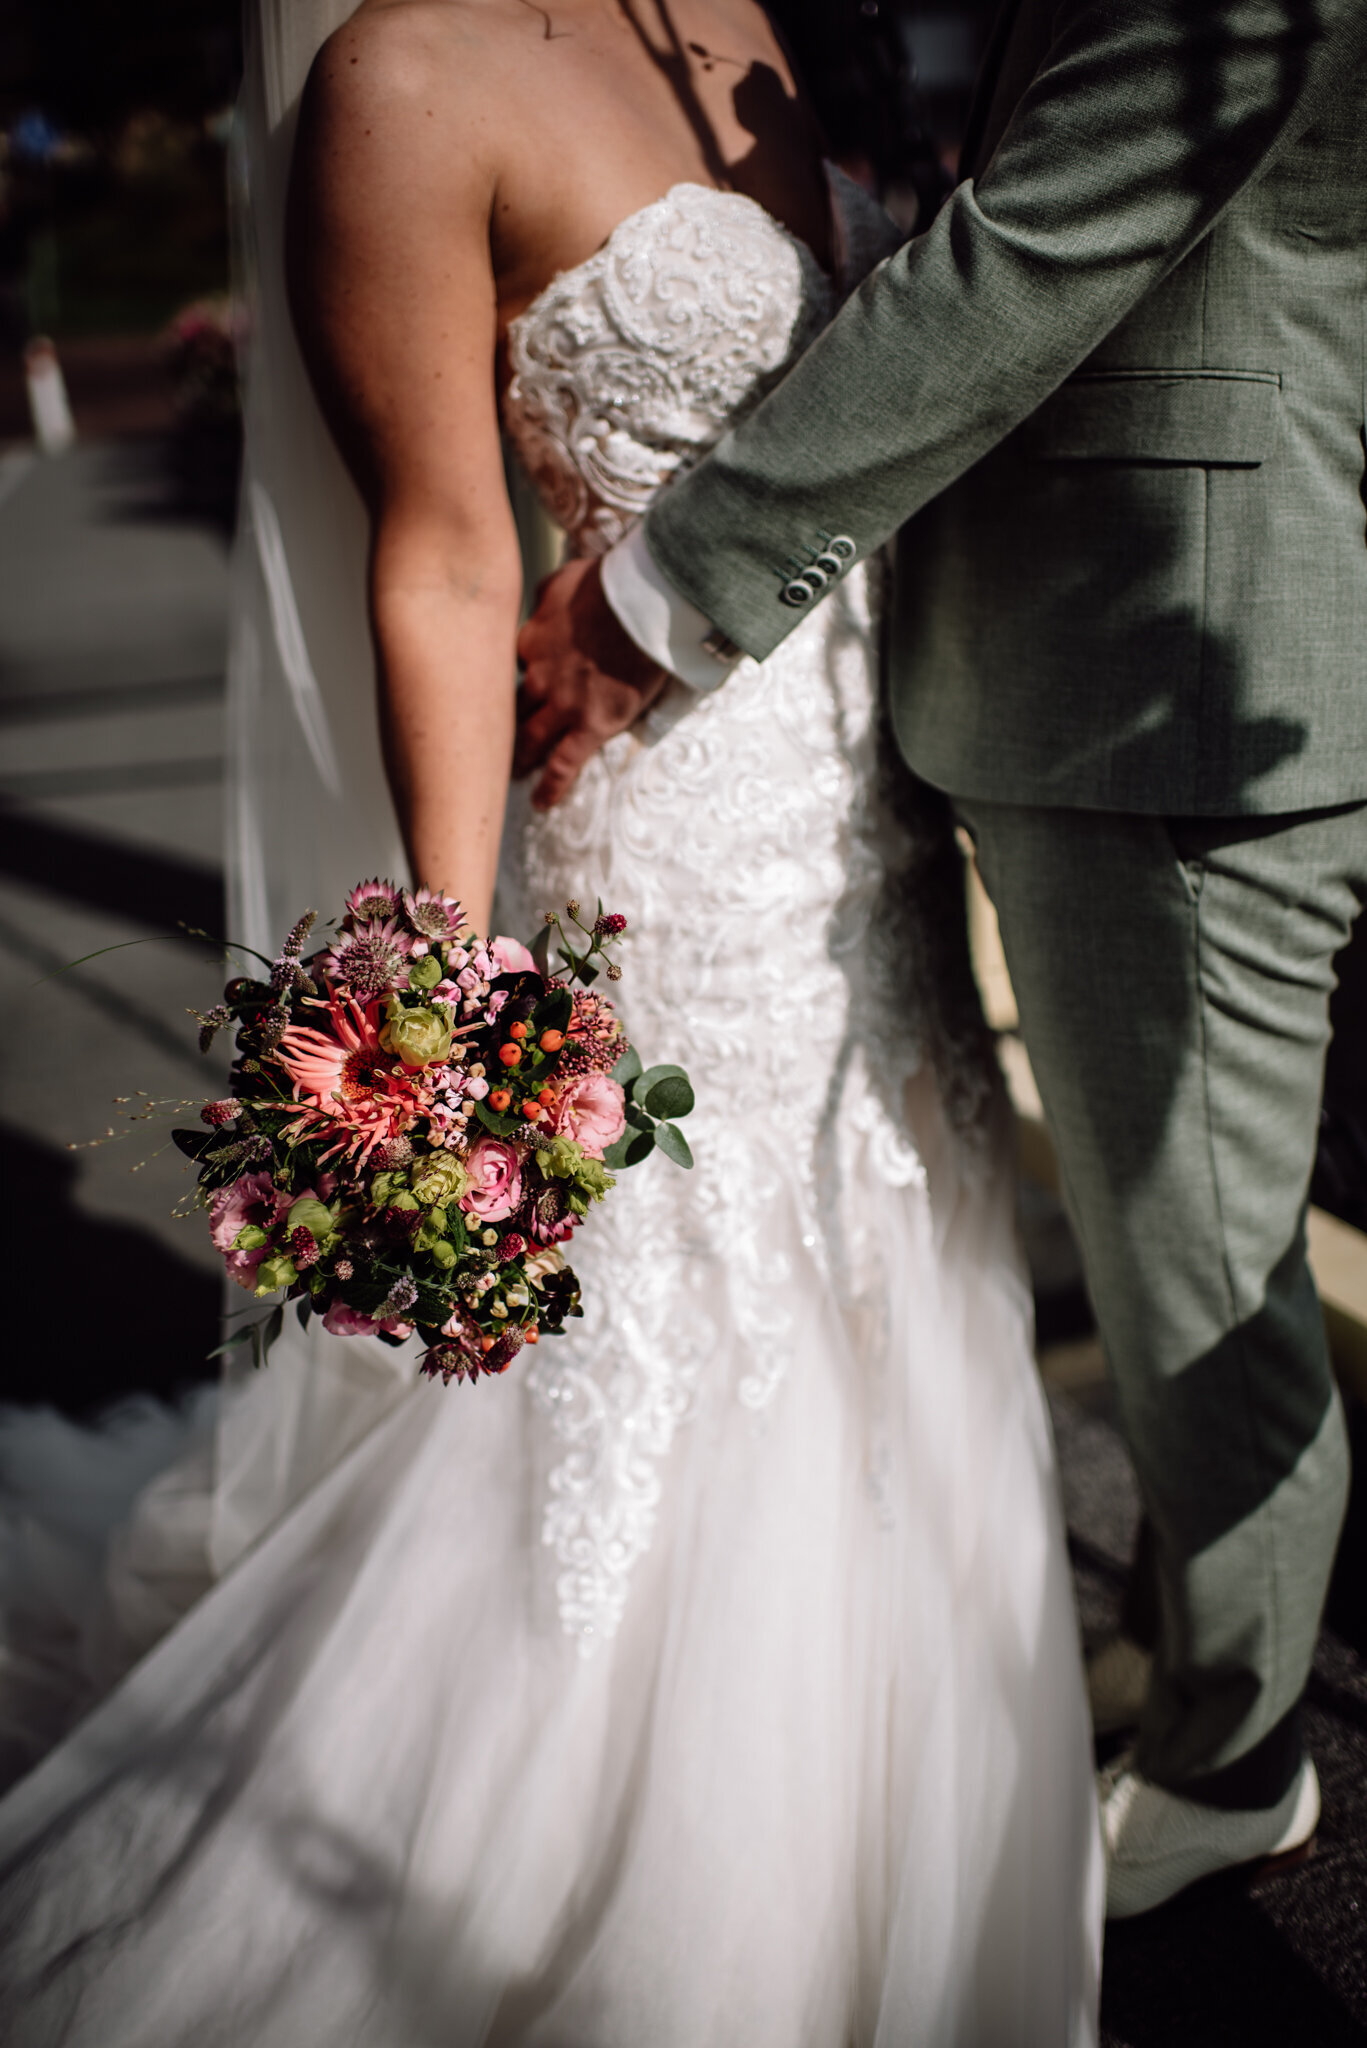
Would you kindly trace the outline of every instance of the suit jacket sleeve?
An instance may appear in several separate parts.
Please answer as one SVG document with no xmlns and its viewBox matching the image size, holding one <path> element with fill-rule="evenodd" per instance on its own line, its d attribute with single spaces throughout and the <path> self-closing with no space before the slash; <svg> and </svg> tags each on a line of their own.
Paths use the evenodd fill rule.
<svg viewBox="0 0 1367 2048">
<path fill-rule="evenodd" d="M 1367 0 L 1066 0 L 1054 10 L 1048 48 L 981 178 L 958 187 L 930 228 L 874 271 L 775 392 L 651 510 L 645 530 L 652 558 L 671 583 L 744 651 L 763 658 L 804 615 L 782 598 L 783 586 L 835 535 L 853 539 L 856 559 L 866 555 L 1033 412 L 1210 228 L 1239 192 L 1267 169 L 1280 144 L 1304 132 L 1346 64 L 1367 48 Z"/>
</svg>

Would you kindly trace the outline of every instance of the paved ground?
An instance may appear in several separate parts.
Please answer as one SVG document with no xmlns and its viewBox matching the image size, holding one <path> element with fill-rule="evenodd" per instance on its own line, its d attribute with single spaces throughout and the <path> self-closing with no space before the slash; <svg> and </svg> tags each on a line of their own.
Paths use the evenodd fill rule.
<svg viewBox="0 0 1367 2048">
<path fill-rule="evenodd" d="M 159 1388 L 196 1372 L 215 1341 L 219 1279 L 202 1228 L 171 1213 L 189 1184 L 183 1159 L 166 1145 L 164 1121 L 92 1150 L 67 1151 L 117 1122 L 112 1098 L 142 1089 L 154 1099 L 194 1097 L 206 1084 L 186 1006 L 214 1000 L 221 976 L 179 925 L 220 929 L 222 718 L 226 560 L 221 539 L 179 517 L 151 442 L 83 447 L 56 461 L 34 460 L 21 449 L 0 457 L 0 1002 L 3 1021 L 0 1114 L 11 1268 L 28 1276 L 9 1326 L 5 1386 L 9 1396 L 82 1405 L 136 1376 Z M 75 967 L 66 964 L 108 946 L 124 947 Z"/>
<path fill-rule="evenodd" d="M 141 1087 L 154 1097 L 197 1098 L 206 1078 L 184 1007 L 213 1001 L 221 975 L 213 958 L 184 938 L 128 945 L 187 924 L 220 930 L 221 736 L 226 560 L 214 527 L 190 520 L 152 441 L 82 447 L 54 464 L 0 451 L 0 942 L 0 1143 L 8 1202 L 7 1397 L 89 1409 L 126 1387 L 168 1388 L 202 1374 L 217 1332 L 217 1266 L 199 1223 L 173 1217 L 189 1177 L 157 1126 L 92 1150 L 65 1150 L 108 1126 L 112 1098 Z M 1327 1799 L 1319 1859 L 1256 1894 L 1218 1883 L 1113 1934 L 1108 1944 L 1104 2022 L 1108 2048 L 1342 2048 L 1367 2041 L 1367 1611 L 1360 1560 L 1367 1554 L 1367 1511 L 1358 1500 L 1309 1701 L 1309 1728 Z M 1068 1245 L 1051 1219 L 1032 1212 L 1050 1338 L 1061 1342 L 1048 1356 L 1083 1623 L 1093 1633 L 1115 1613 L 1134 1524 L 1134 1490 L 1068 1274 Z M 65 963 L 112 944 L 127 947 L 72 968 Z"/>
</svg>

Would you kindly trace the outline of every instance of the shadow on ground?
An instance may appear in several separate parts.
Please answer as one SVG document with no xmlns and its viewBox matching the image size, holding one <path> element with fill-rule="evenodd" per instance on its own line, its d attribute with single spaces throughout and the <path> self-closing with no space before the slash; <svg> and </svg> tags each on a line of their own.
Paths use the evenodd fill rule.
<svg viewBox="0 0 1367 2048">
<path fill-rule="evenodd" d="M 10 1195 L 5 1231 L 6 1268 L 25 1282 L 10 1291 L 5 1365 L 0 1373 L 0 1400 L 51 1405 L 70 1415 L 89 1417 L 126 1392 L 145 1391 L 164 1396 L 217 1373 L 207 1356 L 220 1340 L 221 1284 L 215 1276 L 181 1260 L 147 1231 L 87 1214 L 74 1201 L 78 1167 L 75 1157 L 36 1142 L 11 1128 L 0 1126 L 0 1175 Z"/>
</svg>

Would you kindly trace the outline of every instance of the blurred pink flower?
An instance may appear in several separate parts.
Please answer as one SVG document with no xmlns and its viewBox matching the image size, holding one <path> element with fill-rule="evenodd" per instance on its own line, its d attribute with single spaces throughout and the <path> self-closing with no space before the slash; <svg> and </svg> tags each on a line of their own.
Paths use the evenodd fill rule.
<svg viewBox="0 0 1367 2048">
<path fill-rule="evenodd" d="M 532 954 L 526 947 L 514 939 L 504 936 L 497 936 L 490 940 L 489 949 L 499 973 L 522 972 L 537 972 Z"/>
<path fill-rule="evenodd" d="M 210 1206 L 210 1240 L 225 1256 L 226 1267 L 231 1277 L 244 1287 L 254 1288 L 256 1270 L 271 1247 L 265 1243 L 251 1250 L 233 1250 L 234 1241 L 244 1226 L 255 1226 L 270 1235 L 295 1198 L 277 1189 L 267 1171 L 246 1174 L 230 1185 L 214 1193 Z"/>
<path fill-rule="evenodd" d="M 554 1134 L 574 1139 L 589 1156 L 601 1157 L 608 1147 L 621 1137 L 625 1129 L 623 1089 L 606 1075 L 591 1072 L 572 1078 L 563 1088 L 551 1110 L 551 1128 Z"/>
<path fill-rule="evenodd" d="M 381 1331 L 396 1337 L 405 1338 L 412 1335 L 414 1326 L 395 1318 L 378 1321 L 338 1301 L 331 1304 L 323 1319 L 323 1327 L 332 1334 L 343 1336 L 362 1336 L 373 1335 Z"/>
</svg>

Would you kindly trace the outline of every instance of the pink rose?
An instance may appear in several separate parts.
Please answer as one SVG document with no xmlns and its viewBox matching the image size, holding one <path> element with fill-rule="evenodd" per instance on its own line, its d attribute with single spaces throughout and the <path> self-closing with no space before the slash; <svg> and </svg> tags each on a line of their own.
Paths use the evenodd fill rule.
<svg viewBox="0 0 1367 2048">
<path fill-rule="evenodd" d="M 229 1186 L 214 1192 L 210 1207 L 210 1234 L 214 1246 L 225 1254 L 225 1263 L 230 1276 L 244 1287 L 254 1288 L 256 1270 L 271 1248 L 267 1242 L 249 1250 L 234 1250 L 235 1240 L 245 1226 L 255 1226 L 270 1236 L 295 1198 L 277 1189 L 266 1171 L 244 1175 Z"/>
<path fill-rule="evenodd" d="M 551 1128 L 555 1134 L 575 1140 L 589 1156 L 599 1157 L 622 1136 L 625 1129 L 623 1088 L 607 1076 L 599 1073 L 589 1073 L 571 1079 L 561 1091 L 551 1113 Z"/>
<path fill-rule="evenodd" d="M 414 1326 L 395 1318 L 378 1321 L 336 1300 L 329 1307 L 323 1319 L 323 1327 L 332 1334 L 343 1336 L 369 1336 L 381 1331 L 400 1338 L 411 1336 Z"/>
<path fill-rule="evenodd" d="M 461 1201 L 461 1207 L 489 1223 L 511 1215 L 521 1201 L 520 1156 L 516 1148 L 504 1140 L 490 1135 L 479 1140 L 472 1148 L 465 1162 L 471 1185 Z"/>
<path fill-rule="evenodd" d="M 490 940 L 489 949 L 499 973 L 524 972 L 537 972 L 535 962 L 529 950 L 515 939 L 499 935 Z"/>
</svg>

